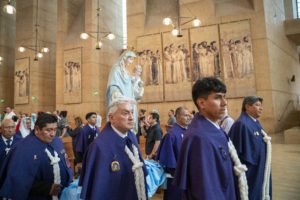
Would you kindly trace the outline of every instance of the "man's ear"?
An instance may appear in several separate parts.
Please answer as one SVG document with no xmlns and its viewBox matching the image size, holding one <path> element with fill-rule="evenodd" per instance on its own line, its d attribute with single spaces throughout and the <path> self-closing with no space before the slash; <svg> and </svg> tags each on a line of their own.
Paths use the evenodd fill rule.
<svg viewBox="0 0 300 200">
<path fill-rule="evenodd" d="M 245 110 L 246 112 L 249 111 L 249 110 L 251 106 L 252 105 L 246 104 L 245 106 Z"/>
<path fill-rule="evenodd" d="M 40 130 L 38 126 L 34 126 L 34 132 L 35 134 L 39 132 L 39 130 Z"/>
<path fill-rule="evenodd" d="M 114 121 L 113 120 L 113 114 L 110 113 L 108 116 L 109 123 L 110 122 Z"/>
<path fill-rule="evenodd" d="M 198 108 L 198 109 L 203 110 L 205 107 L 205 99 L 203 98 L 198 98 L 196 101 Z"/>
</svg>

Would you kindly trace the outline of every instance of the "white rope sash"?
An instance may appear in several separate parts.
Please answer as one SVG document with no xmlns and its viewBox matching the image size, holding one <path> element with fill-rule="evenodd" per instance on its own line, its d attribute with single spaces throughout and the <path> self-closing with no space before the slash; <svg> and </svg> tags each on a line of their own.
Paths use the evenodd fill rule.
<svg viewBox="0 0 300 200">
<path fill-rule="evenodd" d="M 47 148 L 46 147 L 45 151 L 51 162 L 50 164 L 53 166 L 54 182 L 54 184 L 59 184 L 61 183 L 60 168 L 58 162 L 59 164 L 60 158 L 59 159 L 58 154 L 54 149 L 54 155 L 53 157 Z M 52 200 L 58 200 L 58 196 L 52 196 Z"/>
<path fill-rule="evenodd" d="M 262 133 L 264 137 L 263 138 L 263 139 L 267 146 L 266 159 L 265 165 L 264 176 L 262 192 L 262 200 L 270 200 L 270 190 L 269 192 L 270 185 L 271 167 L 272 146 L 271 145 L 271 137 L 267 135 L 267 133 L 263 130 L 261 130 Z"/>
<path fill-rule="evenodd" d="M 135 145 L 132 144 L 134 154 L 130 151 L 128 147 L 125 144 L 125 151 L 132 162 L 133 163 L 132 170 L 134 172 L 135 184 L 137 192 L 138 200 L 146 200 L 145 184 L 143 168 L 142 168 L 144 164 L 140 160 L 138 150 Z"/>
<path fill-rule="evenodd" d="M 238 183 L 240 195 L 241 200 L 248 200 L 248 187 L 246 175 L 247 168 L 246 165 L 245 165 L 241 163 L 236 150 L 231 140 L 230 141 L 229 139 L 228 144 L 229 153 L 234 164 L 234 172 L 235 174 L 238 178 Z"/>
</svg>

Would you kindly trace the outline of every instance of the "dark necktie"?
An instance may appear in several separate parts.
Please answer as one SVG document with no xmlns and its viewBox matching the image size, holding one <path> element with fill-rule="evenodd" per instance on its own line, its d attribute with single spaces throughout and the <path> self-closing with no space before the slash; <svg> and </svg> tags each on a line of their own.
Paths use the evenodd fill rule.
<svg viewBox="0 0 300 200">
<path fill-rule="evenodd" d="M 126 146 L 130 149 L 131 153 L 132 151 L 133 153 L 132 142 L 130 138 L 126 136 L 124 139 L 125 139 Z"/>
<path fill-rule="evenodd" d="M 13 140 L 9 139 L 7 140 L 6 141 L 6 148 L 10 148 L 11 146 L 11 141 Z"/>
</svg>

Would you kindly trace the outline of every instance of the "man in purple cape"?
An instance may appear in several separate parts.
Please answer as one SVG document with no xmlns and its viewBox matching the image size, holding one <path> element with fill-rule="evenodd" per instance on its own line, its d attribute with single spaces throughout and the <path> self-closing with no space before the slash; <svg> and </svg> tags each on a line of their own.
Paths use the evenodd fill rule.
<svg viewBox="0 0 300 200">
<path fill-rule="evenodd" d="M 82 128 L 80 130 L 76 144 L 75 151 L 76 149 L 76 155 L 78 158 L 78 160 L 77 160 L 79 168 L 81 168 L 81 165 L 84 153 L 85 153 L 88 147 L 100 133 L 97 127 L 96 126 L 97 114 L 94 112 L 90 112 L 86 114 L 86 117 L 85 117 L 88 123 Z"/>
<path fill-rule="evenodd" d="M 249 96 L 244 98 L 242 108 L 242 112 L 240 116 L 230 129 L 229 135 L 236 149 L 241 162 L 247 166 L 248 170 L 246 173 L 249 190 L 249 200 L 257 200 L 270 199 L 272 198 L 271 191 L 271 156 L 267 154 L 272 152 L 268 152 L 268 145 L 271 145 L 270 140 L 265 140 L 269 138 L 264 131 L 258 120 L 262 113 L 263 108 L 262 105 L 263 98 L 256 96 Z"/>
<path fill-rule="evenodd" d="M 21 136 L 17 135 L 16 136 L 15 127 L 15 122 L 11 119 L 4 119 L 2 122 L 1 127 L 2 129 L 0 135 L 0 170 L 1 168 L 1 167 L 4 162 L 4 160 L 6 157 L 11 148 L 13 148 L 22 138 Z"/>
<path fill-rule="evenodd" d="M 192 93 L 193 100 L 199 111 L 194 117 L 186 133 L 182 143 L 176 170 L 174 183 L 184 191 L 183 199 L 204 200 L 237 200 L 237 189 L 235 186 L 233 171 L 233 164 L 230 157 L 228 147 L 228 139 L 225 133 L 220 128 L 217 122 L 221 117 L 224 114 L 227 103 L 225 98 L 226 86 L 218 79 L 211 77 L 200 79 L 199 78 L 193 86 Z"/>
<path fill-rule="evenodd" d="M 147 196 L 145 178 L 146 173 L 145 168 L 137 142 L 136 136 L 130 131 L 134 126 L 133 109 L 132 105 L 134 101 L 124 97 L 120 97 L 112 102 L 108 109 L 108 113 L 109 121 L 99 136 L 90 146 L 84 157 L 79 184 L 82 187 L 81 198 L 91 200 L 98 199 L 121 200 L 146 200 Z"/>
<path fill-rule="evenodd" d="M 55 116 L 48 114 L 41 114 L 38 118 L 35 125 L 35 130 L 25 138 L 9 152 L 7 159 L 6 159 L 0 172 L 0 197 L 16 200 L 48 200 L 59 197 L 61 190 L 65 187 L 67 187 L 72 180 L 72 174 L 70 166 L 66 161 L 66 155 L 63 144 L 60 139 L 55 136 L 57 125 L 57 119 Z"/>
<path fill-rule="evenodd" d="M 176 123 L 174 123 L 172 128 L 168 129 L 167 133 L 164 137 L 159 148 L 157 158 L 159 162 L 164 168 L 167 175 L 167 188 L 164 192 L 164 200 L 182 200 L 182 191 L 176 186 L 172 184 L 180 149 L 182 141 L 184 135 L 188 125 L 190 122 L 190 118 L 189 113 L 187 109 L 183 107 L 178 107 L 175 112 Z"/>
</svg>

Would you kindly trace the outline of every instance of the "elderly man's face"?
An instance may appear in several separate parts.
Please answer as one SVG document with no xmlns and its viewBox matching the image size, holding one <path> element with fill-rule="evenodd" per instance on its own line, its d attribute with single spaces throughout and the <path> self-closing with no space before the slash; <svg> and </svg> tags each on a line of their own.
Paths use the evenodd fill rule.
<svg viewBox="0 0 300 200">
<path fill-rule="evenodd" d="M 119 104 L 116 112 L 109 115 L 109 120 L 114 127 L 122 133 L 126 133 L 128 130 L 133 129 L 134 125 L 133 110 L 132 105 L 128 103 Z"/>
<path fill-rule="evenodd" d="M 7 119 L 3 121 L 2 124 L 2 133 L 3 137 L 7 138 L 8 139 L 12 137 L 14 134 L 15 136 L 15 125 L 14 121 L 10 119 Z"/>
</svg>

